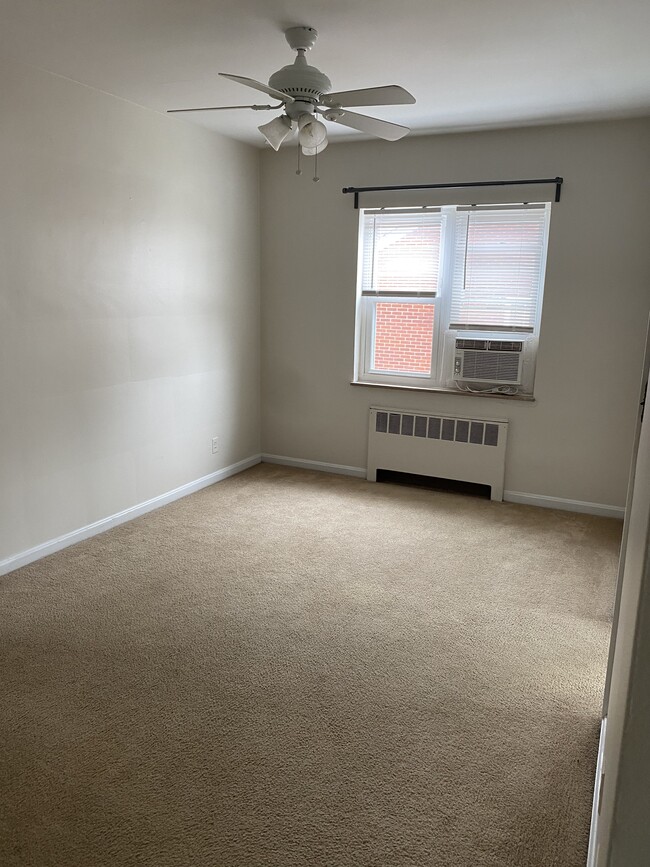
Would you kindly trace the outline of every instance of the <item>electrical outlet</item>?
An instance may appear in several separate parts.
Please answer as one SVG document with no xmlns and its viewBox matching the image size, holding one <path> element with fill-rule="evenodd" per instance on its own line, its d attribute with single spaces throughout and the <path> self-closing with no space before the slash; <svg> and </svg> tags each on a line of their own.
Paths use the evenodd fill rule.
<svg viewBox="0 0 650 867">
<path fill-rule="evenodd" d="M 212 438 L 211 443 L 212 454 L 214 454 L 218 453 L 220 449 L 219 439 L 220 438 L 216 436 Z"/>
</svg>

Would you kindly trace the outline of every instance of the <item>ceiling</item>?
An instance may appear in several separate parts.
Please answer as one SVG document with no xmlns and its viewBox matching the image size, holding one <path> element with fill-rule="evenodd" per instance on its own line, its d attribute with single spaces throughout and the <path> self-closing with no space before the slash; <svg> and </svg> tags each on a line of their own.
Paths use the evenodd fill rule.
<svg viewBox="0 0 650 867">
<path fill-rule="evenodd" d="M 645 0 L 408 0 L 179 0 L 0 0 L 0 51 L 28 63 L 158 111 L 196 105 L 267 103 L 269 98 L 216 75 L 221 71 L 267 81 L 271 73 L 294 59 L 282 32 L 288 25 L 305 24 L 317 28 L 320 37 L 307 59 L 330 77 L 334 91 L 397 83 L 414 93 L 418 104 L 359 110 L 410 126 L 417 133 L 650 114 L 650 4 Z M 269 112 L 231 111 L 180 115 L 178 122 L 198 123 L 245 142 L 263 144 L 256 127 L 275 115 Z M 329 124 L 332 137 L 362 138 L 360 133 Z"/>
</svg>

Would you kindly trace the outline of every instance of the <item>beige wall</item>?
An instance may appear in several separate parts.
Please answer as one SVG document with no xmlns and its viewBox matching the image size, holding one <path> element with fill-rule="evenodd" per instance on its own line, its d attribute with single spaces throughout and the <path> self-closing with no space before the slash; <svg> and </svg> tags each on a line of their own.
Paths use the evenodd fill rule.
<svg viewBox="0 0 650 867">
<path fill-rule="evenodd" d="M 259 363 L 258 152 L 199 128 L 27 67 L 4 64 L 0 69 L 0 163 L 2 170 L 0 219 L 0 560 L 168 491 L 259 452 Z M 221 452 L 211 455 L 211 436 L 221 437 Z"/>
<path fill-rule="evenodd" d="M 619 506 L 624 505 L 646 326 L 650 302 L 650 263 L 647 235 L 650 213 L 648 181 L 650 120 L 643 119 L 440 136 L 412 137 L 397 143 L 363 142 L 332 145 L 320 159 L 320 183 L 311 182 L 309 164 L 301 177 L 295 176 L 296 149 L 264 153 L 262 160 L 262 336 L 263 452 L 359 467 L 366 466 L 367 408 L 373 404 L 481 416 L 496 416 L 510 419 L 506 490 Z M 553 176 L 565 176 L 561 203 L 553 207 L 535 403 L 352 387 L 357 220 L 351 196 L 341 195 L 341 187 Z"/>
</svg>

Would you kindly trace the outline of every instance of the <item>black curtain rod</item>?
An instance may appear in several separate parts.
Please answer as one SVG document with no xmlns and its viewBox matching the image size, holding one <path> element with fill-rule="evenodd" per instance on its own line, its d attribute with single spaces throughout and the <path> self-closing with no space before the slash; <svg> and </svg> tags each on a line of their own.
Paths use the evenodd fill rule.
<svg viewBox="0 0 650 867">
<path fill-rule="evenodd" d="M 342 189 L 343 194 L 354 193 L 354 208 L 359 208 L 359 193 L 382 191 L 393 191 L 435 189 L 452 189 L 476 187 L 546 184 L 554 184 L 556 189 L 555 194 L 555 201 L 560 202 L 561 188 L 564 179 L 558 176 L 554 178 L 515 180 L 482 181 L 476 182 L 428 184 L 361 187 L 346 187 Z"/>
</svg>

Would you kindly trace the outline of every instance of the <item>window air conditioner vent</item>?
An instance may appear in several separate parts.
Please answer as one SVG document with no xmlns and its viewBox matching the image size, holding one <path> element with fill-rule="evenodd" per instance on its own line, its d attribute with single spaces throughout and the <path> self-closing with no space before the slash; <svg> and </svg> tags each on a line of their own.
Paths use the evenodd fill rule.
<svg viewBox="0 0 650 867">
<path fill-rule="evenodd" d="M 456 339 L 453 378 L 460 381 L 481 382 L 496 384 L 521 385 L 524 354 L 524 340 L 482 340 Z"/>
<path fill-rule="evenodd" d="M 523 341 L 519 340 L 498 340 L 476 339 L 459 338 L 456 341 L 456 349 L 469 349 L 485 351 L 504 351 L 521 352 L 523 349 Z"/>
<path fill-rule="evenodd" d="M 488 351 L 498 351 L 519 352 L 523 352 L 523 341 L 519 340 L 515 341 L 501 340 L 490 340 L 488 343 Z"/>
<path fill-rule="evenodd" d="M 489 341 L 477 339 L 456 339 L 456 349 L 462 349 L 487 350 Z"/>
</svg>

